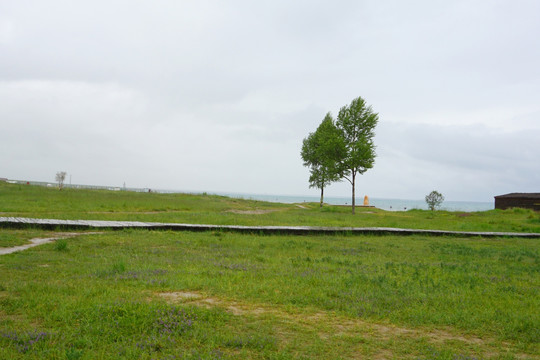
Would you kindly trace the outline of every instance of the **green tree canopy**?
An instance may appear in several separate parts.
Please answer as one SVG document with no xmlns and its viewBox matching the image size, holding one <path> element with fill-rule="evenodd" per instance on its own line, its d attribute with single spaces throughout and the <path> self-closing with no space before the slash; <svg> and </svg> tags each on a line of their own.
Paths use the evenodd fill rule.
<svg viewBox="0 0 540 360">
<path fill-rule="evenodd" d="M 434 211 L 437 208 L 442 204 L 444 200 L 444 196 L 442 194 L 435 190 L 434 189 L 431 193 L 425 196 L 425 200 L 430 210 Z"/>
<path fill-rule="evenodd" d="M 310 187 L 321 189 L 321 194 L 320 207 L 323 205 L 324 188 L 333 182 L 341 180 L 341 168 L 340 161 L 345 155 L 345 144 L 340 132 L 335 125 L 334 120 L 329 112 L 314 133 L 310 133 L 303 141 L 301 156 L 305 166 L 309 166 L 311 175 L 309 179 Z"/>
<path fill-rule="evenodd" d="M 352 213 L 355 214 L 355 191 L 356 175 L 365 173 L 369 169 L 373 167 L 376 155 L 375 150 L 375 146 L 373 140 L 375 128 L 378 122 L 378 114 L 373 111 L 371 106 L 367 106 L 363 98 L 359 97 L 351 101 L 350 105 L 342 107 L 339 112 L 336 123 L 337 128 L 339 129 L 346 149 L 345 155 L 340 162 L 340 174 L 352 184 Z"/>
</svg>

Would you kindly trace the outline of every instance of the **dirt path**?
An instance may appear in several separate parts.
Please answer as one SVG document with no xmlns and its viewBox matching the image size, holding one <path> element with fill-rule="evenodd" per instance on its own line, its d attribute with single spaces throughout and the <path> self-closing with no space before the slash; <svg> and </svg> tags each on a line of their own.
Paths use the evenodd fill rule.
<svg viewBox="0 0 540 360">
<path fill-rule="evenodd" d="M 16 252 L 21 251 L 37 246 L 55 241 L 60 239 L 64 239 L 71 238 L 82 235 L 95 234 L 100 234 L 95 232 L 85 232 L 83 233 L 59 233 L 53 237 L 43 238 L 38 238 L 30 239 L 28 244 L 21 245 L 8 248 L 0 248 L 0 255 L 4 255 Z"/>
<path fill-rule="evenodd" d="M 236 210 L 232 209 L 234 210 L 227 210 L 226 212 L 237 214 L 257 215 L 265 214 L 275 212 L 279 210 L 274 209 L 266 210 L 262 209 L 244 210 Z"/>
</svg>

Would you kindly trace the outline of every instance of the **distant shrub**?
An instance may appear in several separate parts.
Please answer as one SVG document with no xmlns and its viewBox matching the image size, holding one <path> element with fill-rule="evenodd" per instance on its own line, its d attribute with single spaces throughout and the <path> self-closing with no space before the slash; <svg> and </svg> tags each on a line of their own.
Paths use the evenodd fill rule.
<svg viewBox="0 0 540 360">
<path fill-rule="evenodd" d="M 425 200 L 428 205 L 429 209 L 433 211 L 441 205 L 444 200 L 444 196 L 440 193 L 434 190 L 430 194 L 426 195 Z"/>
</svg>

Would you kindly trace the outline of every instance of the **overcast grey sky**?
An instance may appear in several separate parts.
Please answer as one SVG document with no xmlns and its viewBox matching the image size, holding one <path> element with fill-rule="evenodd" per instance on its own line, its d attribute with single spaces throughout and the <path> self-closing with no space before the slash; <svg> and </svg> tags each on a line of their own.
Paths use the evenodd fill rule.
<svg viewBox="0 0 540 360">
<path fill-rule="evenodd" d="M 510 192 L 540 192 L 540 2 L 536 0 L 399 1 L 373 0 L 297 1 L 293 0 L 253 1 L 242 0 L 142 1 L 0 0 L 0 177 L 54 182 L 55 172 L 65 170 L 75 183 L 179 190 L 267 194 L 318 195 L 318 190 L 308 188 L 309 169 L 303 167 L 299 154 L 303 138 L 316 129 L 328 111 L 336 115 L 340 107 L 361 95 L 380 115 L 375 140 L 378 156 L 374 167 L 358 179 L 357 195 L 384 198 L 421 199 L 434 188 L 451 200 L 492 201 L 492 196 Z M 329 186 L 328 196 L 350 196 L 350 185 L 346 182 Z"/>
</svg>

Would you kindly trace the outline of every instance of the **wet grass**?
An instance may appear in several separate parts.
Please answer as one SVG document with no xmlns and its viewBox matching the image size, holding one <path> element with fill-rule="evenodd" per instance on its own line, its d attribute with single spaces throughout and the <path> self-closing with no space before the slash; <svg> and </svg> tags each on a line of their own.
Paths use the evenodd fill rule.
<svg viewBox="0 0 540 360">
<path fill-rule="evenodd" d="M 496 210 L 469 213 L 441 211 L 411 210 L 404 212 L 392 212 L 369 208 L 357 208 L 357 215 L 351 215 L 349 206 L 326 206 L 321 209 L 318 205 L 313 203 L 293 204 L 282 204 L 240 199 L 211 195 L 139 193 L 120 191 L 69 189 L 62 191 L 41 187 L 0 183 L 0 216 L 71 219 L 115 220 L 230 225 L 268 225 L 386 227 L 473 231 L 540 232 L 540 213 L 524 209 Z"/>
<path fill-rule="evenodd" d="M 473 359 L 493 358 L 497 359 L 538 358 L 540 335 L 540 248 L 536 239 L 494 239 L 415 236 L 266 236 L 220 232 L 202 233 L 128 230 L 67 239 L 64 250 L 54 243 L 0 257 L 0 358 L 19 359 L 240 359 L 349 359 L 354 358 Z"/>
</svg>

